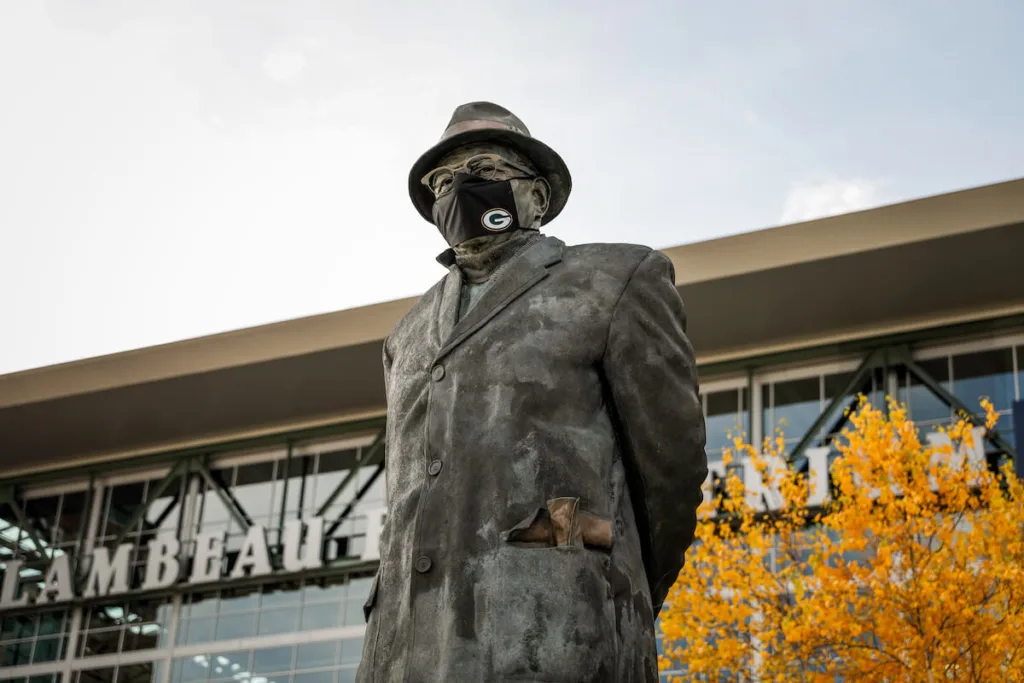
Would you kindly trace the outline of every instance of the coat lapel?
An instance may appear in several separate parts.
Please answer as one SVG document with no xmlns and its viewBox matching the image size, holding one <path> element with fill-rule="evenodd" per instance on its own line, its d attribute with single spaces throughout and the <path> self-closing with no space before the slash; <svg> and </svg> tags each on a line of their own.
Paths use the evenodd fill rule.
<svg viewBox="0 0 1024 683">
<path fill-rule="evenodd" d="M 435 314 L 436 348 L 440 348 L 451 338 L 457 319 L 463 281 L 462 274 L 457 266 L 452 265 L 445 279 Z"/>
<path fill-rule="evenodd" d="M 441 336 L 444 342 L 434 362 L 440 359 L 465 340 L 520 296 L 547 276 L 549 267 L 561 260 L 564 243 L 557 238 L 547 237 L 527 247 L 510 261 L 479 300 L 465 316 L 454 325 L 448 337 Z M 449 289 L 454 290 L 452 309 L 447 309 L 442 306 L 443 325 L 448 321 L 454 321 L 458 310 L 461 287 L 461 274 L 458 275 L 458 283 L 452 283 L 451 273 L 445 284 L 445 291 L 442 299 L 446 304 L 450 294 Z M 450 283 L 458 286 L 449 287 Z"/>
</svg>

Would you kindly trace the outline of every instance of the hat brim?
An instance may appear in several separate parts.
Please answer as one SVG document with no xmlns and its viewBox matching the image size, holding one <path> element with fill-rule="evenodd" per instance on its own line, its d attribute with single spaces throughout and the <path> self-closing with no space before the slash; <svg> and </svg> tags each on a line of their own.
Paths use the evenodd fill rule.
<svg viewBox="0 0 1024 683">
<path fill-rule="evenodd" d="M 571 190 L 572 181 L 568 168 L 560 156 L 550 147 L 536 139 L 511 131 L 490 128 L 466 131 L 445 139 L 422 154 L 414 164 L 410 172 L 408 182 L 410 198 L 420 215 L 429 222 L 433 223 L 432 209 L 435 195 L 420 181 L 424 175 L 435 168 L 443 157 L 458 147 L 485 141 L 506 145 L 527 157 L 537 169 L 539 174 L 547 180 L 551 189 L 548 210 L 540 221 L 543 226 L 559 215 L 566 203 Z"/>
</svg>

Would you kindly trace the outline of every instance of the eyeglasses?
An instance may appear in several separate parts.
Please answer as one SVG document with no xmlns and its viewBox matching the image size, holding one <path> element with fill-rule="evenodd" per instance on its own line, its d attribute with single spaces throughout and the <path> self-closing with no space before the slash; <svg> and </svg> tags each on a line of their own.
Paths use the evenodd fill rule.
<svg viewBox="0 0 1024 683">
<path fill-rule="evenodd" d="M 495 180 L 500 172 L 512 170 L 523 174 L 525 178 L 534 178 L 536 173 L 497 154 L 482 153 L 468 158 L 462 165 L 455 167 L 439 167 L 429 172 L 421 179 L 422 183 L 432 191 L 436 199 L 451 190 L 455 174 L 461 170 L 486 180 Z"/>
</svg>

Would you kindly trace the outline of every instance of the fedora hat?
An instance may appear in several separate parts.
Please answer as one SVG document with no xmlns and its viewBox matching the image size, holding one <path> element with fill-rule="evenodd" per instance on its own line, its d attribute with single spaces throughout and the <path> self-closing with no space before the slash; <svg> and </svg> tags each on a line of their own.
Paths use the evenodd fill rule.
<svg viewBox="0 0 1024 683">
<path fill-rule="evenodd" d="M 408 182 L 411 200 L 422 217 L 433 224 L 432 209 L 435 195 L 420 181 L 424 175 L 435 168 L 443 157 L 455 149 L 464 145 L 485 141 L 506 145 L 527 157 L 551 186 L 551 194 L 548 209 L 541 221 L 545 225 L 561 212 L 571 191 L 571 176 L 565 163 L 555 151 L 532 136 L 523 122 L 507 109 L 489 102 L 472 102 L 457 107 L 439 142 L 420 156 L 411 169 Z"/>
</svg>

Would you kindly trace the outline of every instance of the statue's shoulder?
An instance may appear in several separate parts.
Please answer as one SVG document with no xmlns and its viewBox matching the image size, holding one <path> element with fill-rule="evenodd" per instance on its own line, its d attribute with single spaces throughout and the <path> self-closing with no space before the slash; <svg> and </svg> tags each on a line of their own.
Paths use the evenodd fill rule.
<svg viewBox="0 0 1024 683">
<path fill-rule="evenodd" d="M 413 334 L 419 334 L 419 329 L 425 325 L 431 314 L 436 308 L 439 299 L 442 293 L 447 275 L 442 277 L 423 294 L 415 300 L 409 309 L 399 320 L 391 331 L 390 336 L 395 337 L 411 330 Z"/>
<path fill-rule="evenodd" d="M 652 248 L 644 245 L 625 243 L 586 243 L 565 247 L 563 254 L 563 259 L 568 267 L 572 268 L 577 267 L 603 271 L 613 275 L 627 276 L 652 252 Z"/>
</svg>

